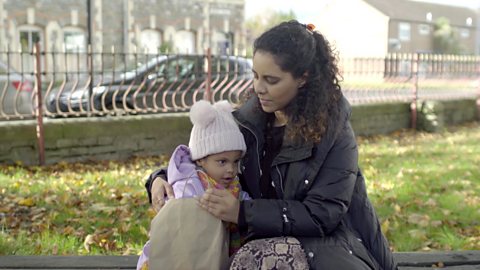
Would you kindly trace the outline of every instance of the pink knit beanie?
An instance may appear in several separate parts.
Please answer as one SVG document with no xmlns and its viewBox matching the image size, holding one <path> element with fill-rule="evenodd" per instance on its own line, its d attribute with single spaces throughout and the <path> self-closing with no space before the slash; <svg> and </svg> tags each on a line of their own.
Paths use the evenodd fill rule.
<svg viewBox="0 0 480 270">
<path fill-rule="evenodd" d="M 242 157 L 247 149 L 242 133 L 233 119 L 232 112 L 232 105 L 225 100 L 220 101 L 212 105 L 211 103 L 205 100 L 201 100 L 194 104 L 190 110 L 190 121 L 192 121 L 193 126 L 188 146 L 192 155 L 192 160 L 195 161 L 210 155 L 217 154 L 222 152 L 238 150 L 242 151 Z"/>
<path fill-rule="evenodd" d="M 246 151 L 246 147 L 243 136 L 233 118 L 232 113 L 233 108 L 228 101 L 220 101 L 212 105 L 209 101 L 201 100 L 191 107 L 190 114 L 190 119 L 193 125 L 190 137 L 189 145 L 192 160 L 195 161 L 213 154 L 229 151 L 240 150 L 243 156 Z"/>
</svg>

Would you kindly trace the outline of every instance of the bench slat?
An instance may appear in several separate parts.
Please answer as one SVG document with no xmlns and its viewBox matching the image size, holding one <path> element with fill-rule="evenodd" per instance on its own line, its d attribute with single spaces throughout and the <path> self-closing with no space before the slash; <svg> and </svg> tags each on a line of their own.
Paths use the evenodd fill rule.
<svg viewBox="0 0 480 270">
<path fill-rule="evenodd" d="M 136 267 L 139 256 L 135 255 L 123 256 L 80 256 L 58 255 L 45 256 L 39 255 L 9 255 L 0 257 L 0 269 L 9 268 L 46 269 L 48 268 L 55 269 L 116 269 L 120 268 L 125 269 L 135 269 Z"/>
<path fill-rule="evenodd" d="M 399 266 L 408 266 L 421 267 L 425 266 L 430 268 L 432 264 L 438 264 L 439 262 L 443 262 L 445 266 L 468 265 L 480 265 L 480 250 L 472 250 L 468 251 L 447 251 L 425 252 L 397 252 L 393 254 Z"/>
<path fill-rule="evenodd" d="M 101 269 L 136 269 L 138 259 L 138 255 L 120 256 L 79 256 L 57 255 L 44 256 L 38 255 L 10 255 L 0 257 L 0 269 L 54 269 L 58 270 Z M 455 251 L 423 252 L 395 252 L 394 256 L 401 270 L 418 270 L 422 267 L 430 267 L 434 264 L 438 265 L 442 261 L 445 267 L 440 269 L 461 270 L 471 270 L 475 269 L 480 270 L 480 250 L 472 251 Z"/>
<path fill-rule="evenodd" d="M 459 266 L 441 267 L 426 268 L 424 267 L 399 267 L 399 270 L 423 270 L 427 269 L 432 270 L 478 270 L 480 269 L 480 265 L 461 265 L 463 266 Z"/>
</svg>

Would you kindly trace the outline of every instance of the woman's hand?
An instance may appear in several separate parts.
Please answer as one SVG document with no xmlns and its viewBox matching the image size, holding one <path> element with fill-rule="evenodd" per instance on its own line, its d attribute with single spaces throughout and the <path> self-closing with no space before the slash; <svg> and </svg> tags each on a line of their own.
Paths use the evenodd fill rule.
<svg viewBox="0 0 480 270">
<path fill-rule="evenodd" d="M 240 205 L 239 200 L 233 195 L 227 191 L 223 190 L 213 189 L 207 189 L 202 197 L 195 197 L 197 201 L 199 206 L 221 220 L 237 224 Z"/>
<path fill-rule="evenodd" d="M 154 179 L 151 189 L 152 199 L 152 205 L 155 211 L 158 213 L 164 205 L 165 203 L 165 196 L 166 196 L 170 199 L 175 199 L 174 193 L 172 187 L 167 181 L 160 177 L 158 177 Z"/>
</svg>

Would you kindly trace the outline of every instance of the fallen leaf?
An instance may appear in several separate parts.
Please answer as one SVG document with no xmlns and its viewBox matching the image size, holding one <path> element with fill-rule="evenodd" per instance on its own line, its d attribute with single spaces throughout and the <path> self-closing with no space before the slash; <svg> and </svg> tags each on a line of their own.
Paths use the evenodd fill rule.
<svg viewBox="0 0 480 270">
<path fill-rule="evenodd" d="M 75 230 L 73 227 L 69 226 L 68 226 L 66 227 L 65 227 L 63 231 L 63 235 L 67 235 L 74 234 Z"/>
<path fill-rule="evenodd" d="M 154 207 L 147 209 L 147 211 L 149 215 L 149 217 L 153 219 L 156 215 L 157 214 L 155 210 L 152 208 Z"/>
<path fill-rule="evenodd" d="M 414 203 L 420 206 L 423 205 L 423 200 L 419 198 L 415 198 L 413 201 Z M 426 187 L 425 188 L 426 190 Z"/>
<path fill-rule="evenodd" d="M 58 248 L 57 244 L 54 244 L 53 246 L 52 255 L 57 255 L 58 253 Z"/>
<path fill-rule="evenodd" d="M 66 206 L 69 207 L 73 207 L 78 206 L 81 202 L 81 200 L 77 197 L 73 197 L 69 199 L 66 202 Z"/>
<path fill-rule="evenodd" d="M 45 201 L 46 204 L 58 204 L 58 200 L 56 195 L 52 195 L 54 196 L 45 197 L 44 201 Z"/>
<path fill-rule="evenodd" d="M 413 213 L 415 214 L 411 214 L 408 218 L 408 222 L 410 223 L 419 225 L 421 227 L 426 227 L 429 225 L 430 217 L 426 215 L 425 216 L 417 214 Z"/>
<path fill-rule="evenodd" d="M 442 226 L 443 222 L 442 224 L 442 221 L 435 220 L 430 222 L 431 226 L 436 228 Z"/>
<path fill-rule="evenodd" d="M 94 242 L 94 237 L 91 235 L 87 235 L 84 242 L 84 246 L 85 248 L 88 252 L 89 254 L 91 251 L 91 246 L 96 244 L 95 240 Z"/>
<path fill-rule="evenodd" d="M 129 247 L 131 248 L 129 248 L 121 255 L 125 256 L 130 255 L 131 252 L 134 251 L 133 248 Z"/>
<path fill-rule="evenodd" d="M 140 225 L 140 230 L 143 235 L 148 236 L 148 232 L 144 227 Z"/>
<path fill-rule="evenodd" d="M 412 238 L 423 239 L 427 238 L 426 237 L 426 231 L 424 230 L 418 229 L 414 229 L 416 230 L 410 230 L 409 233 Z"/>
<path fill-rule="evenodd" d="M 105 249 L 108 251 L 115 251 L 117 247 L 116 246 L 116 240 L 112 241 L 114 242 L 107 242 L 105 246 Z"/>
<path fill-rule="evenodd" d="M 386 235 L 388 231 L 390 223 L 389 219 L 386 219 L 381 225 L 381 229 L 384 235 Z"/>
<path fill-rule="evenodd" d="M 453 227 L 457 226 L 458 223 L 450 220 L 446 220 L 443 222 L 449 226 L 449 227 Z"/>
<path fill-rule="evenodd" d="M 442 209 L 443 214 L 446 216 L 450 215 L 451 213 L 451 211 L 450 210 Z M 479 215 L 480 214 L 480 210 L 478 210 Z"/>
<path fill-rule="evenodd" d="M 35 203 L 33 199 L 31 198 L 26 198 L 28 199 L 23 199 L 18 202 L 19 205 L 28 206 L 30 207 L 35 205 Z"/>
<path fill-rule="evenodd" d="M 32 217 L 31 220 L 31 221 L 35 221 L 35 220 L 43 217 L 46 215 L 43 213 L 39 213 L 41 214 L 38 214 Z"/>
<path fill-rule="evenodd" d="M 443 262 L 439 262 L 438 265 L 438 267 L 444 267 L 444 263 Z"/>
<path fill-rule="evenodd" d="M 397 213 L 401 211 L 401 207 L 397 204 L 394 205 L 395 212 L 397 212 Z"/>
<path fill-rule="evenodd" d="M 438 200 L 437 202 L 435 199 L 431 198 L 424 204 L 426 205 L 434 207 L 439 206 Z"/>
<path fill-rule="evenodd" d="M 114 232 L 113 231 L 109 231 L 105 233 L 98 237 L 101 239 L 107 239 L 111 236 L 112 236 Z"/>
<path fill-rule="evenodd" d="M 91 206 L 90 209 L 91 210 L 95 212 L 115 212 L 117 209 L 117 207 L 113 207 L 105 206 L 107 204 L 103 203 L 99 203 Z"/>
<path fill-rule="evenodd" d="M 34 216 L 35 215 L 39 214 L 45 211 L 46 211 L 46 209 L 42 207 L 43 208 L 39 208 L 33 209 L 30 213 L 30 215 Z"/>
<path fill-rule="evenodd" d="M 131 224 L 132 223 L 128 223 L 124 222 L 122 224 L 121 231 L 124 233 L 128 232 L 130 230 Z"/>
</svg>

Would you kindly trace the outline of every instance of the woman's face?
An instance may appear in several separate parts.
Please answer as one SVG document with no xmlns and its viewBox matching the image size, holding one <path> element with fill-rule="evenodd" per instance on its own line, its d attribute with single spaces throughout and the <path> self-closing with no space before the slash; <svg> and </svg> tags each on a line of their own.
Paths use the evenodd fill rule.
<svg viewBox="0 0 480 270">
<path fill-rule="evenodd" d="M 254 74 L 254 88 L 259 98 L 259 100 L 264 111 L 268 113 L 282 112 L 289 103 L 296 97 L 299 88 L 305 84 L 305 78 L 303 77 L 295 79 L 290 72 L 285 72 L 275 63 L 274 58 L 269 52 L 257 51 L 253 58 L 253 65 L 252 70 Z"/>
</svg>

